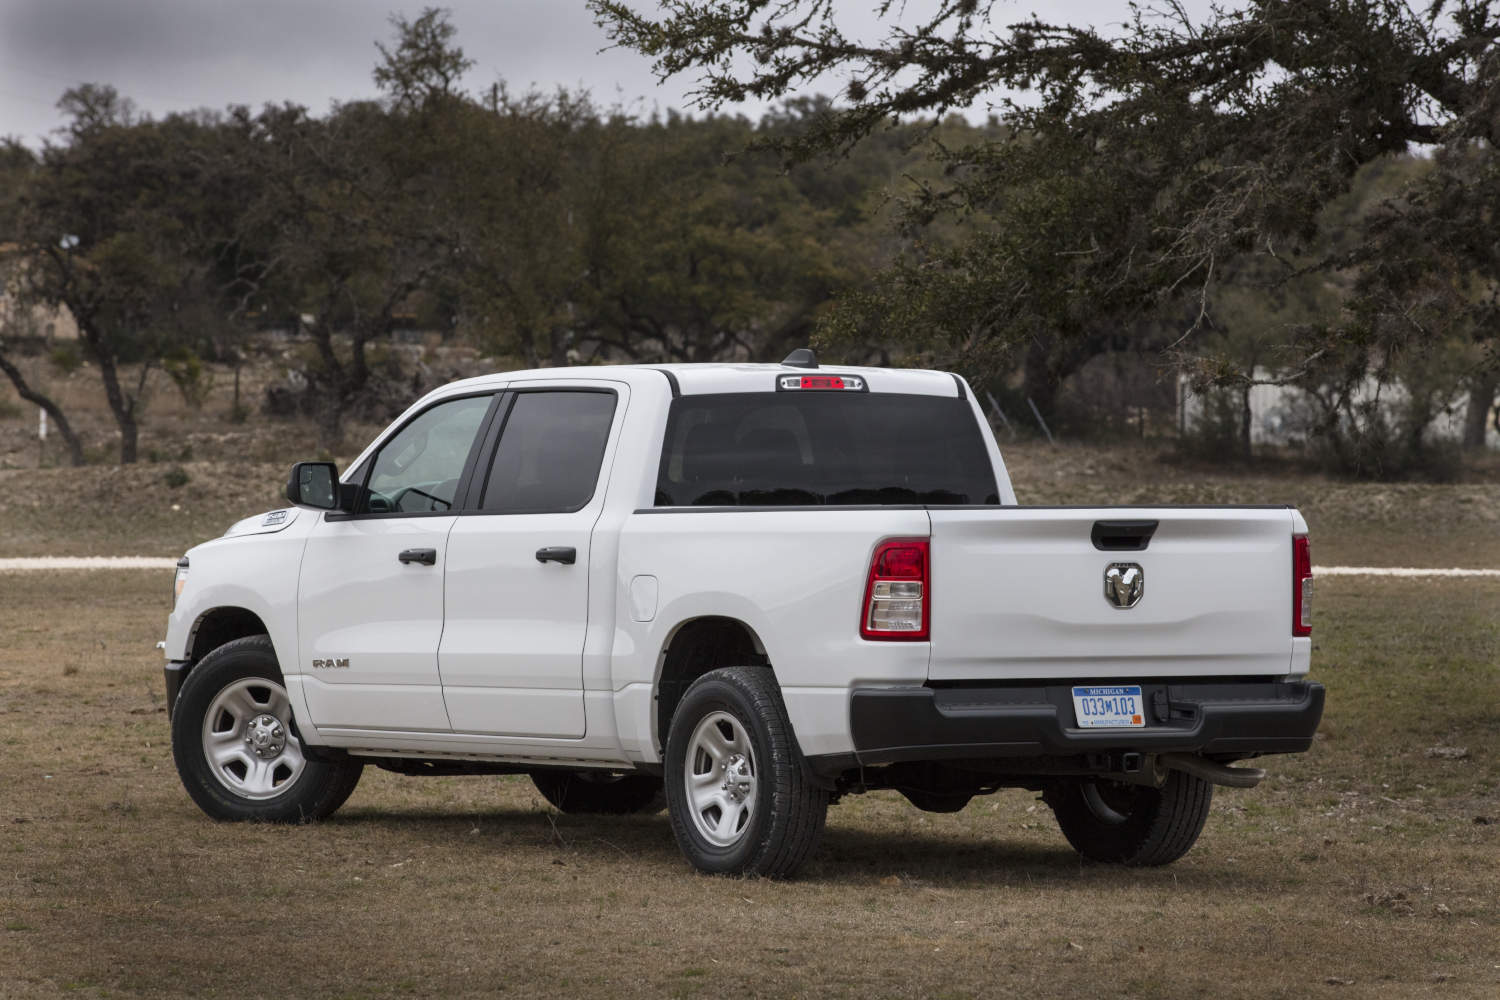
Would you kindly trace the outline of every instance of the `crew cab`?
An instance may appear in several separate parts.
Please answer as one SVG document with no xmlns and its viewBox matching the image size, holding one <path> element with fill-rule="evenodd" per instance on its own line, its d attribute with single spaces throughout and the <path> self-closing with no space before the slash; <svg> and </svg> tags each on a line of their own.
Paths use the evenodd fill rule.
<svg viewBox="0 0 1500 1000">
<path fill-rule="evenodd" d="M 685 857 L 701 871 L 788 876 L 815 850 L 830 802 L 868 789 L 896 789 L 920 809 L 949 812 L 1002 787 L 1041 791 L 1073 848 L 1098 861 L 1142 865 L 1172 862 L 1196 842 L 1215 785 L 1253 786 L 1265 772 L 1235 762 L 1310 747 L 1325 695 L 1309 674 L 1311 571 L 1305 520 L 1291 507 L 1055 507 L 1018 505 L 999 450 L 967 383 L 948 372 L 822 366 L 804 349 L 781 363 L 558 368 L 490 375 L 449 384 L 419 399 L 340 474 L 330 462 L 298 463 L 285 489 L 291 506 L 247 518 L 179 560 L 165 646 L 174 759 L 189 796 L 212 818 L 299 821 L 328 816 L 347 799 L 367 764 L 411 775 L 526 774 L 559 810 L 618 814 L 663 808 Z"/>
</svg>

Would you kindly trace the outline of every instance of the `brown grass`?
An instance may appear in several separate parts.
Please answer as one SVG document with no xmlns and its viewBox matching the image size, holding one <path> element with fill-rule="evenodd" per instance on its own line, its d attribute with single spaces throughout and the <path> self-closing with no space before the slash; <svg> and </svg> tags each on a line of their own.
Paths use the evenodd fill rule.
<svg viewBox="0 0 1500 1000">
<path fill-rule="evenodd" d="M 1324 565 L 1372 565 L 1500 567 L 1500 482 L 1445 485 L 1352 483 L 1287 475 L 1213 473 L 1174 467 L 1147 449 L 1075 446 L 1058 448 L 1022 443 L 1005 450 L 1020 501 L 1031 504 L 1214 503 L 1291 503 L 1299 507 L 1310 524 L 1315 562 Z M 176 463 L 144 463 L 131 467 L 103 465 L 84 469 L 0 470 L 0 494 L 5 496 L 6 555 L 147 555 L 174 557 L 204 539 L 217 536 L 235 520 L 284 504 L 281 493 L 291 460 L 312 456 L 287 444 L 285 461 L 251 461 L 242 456 Z M 182 468 L 190 480 L 174 490 L 165 480 L 168 468 Z M 364 441 L 351 433 L 348 460 Z"/>
<path fill-rule="evenodd" d="M 823 846 L 800 880 L 789 884 L 707 878 L 688 870 L 663 818 L 589 819 L 552 813 L 525 779 L 406 779 L 373 769 L 335 820 L 313 827 L 228 826 L 207 821 L 181 791 L 170 758 L 157 651 L 168 600 L 168 573 L 0 575 L 0 996 L 71 995 L 721 996 L 1110 997 L 1497 996 L 1500 987 L 1500 582 L 1328 579 L 1317 582 L 1315 673 L 1332 692 L 1320 742 L 1305 757 L 1268 760 L 1273 778 L 1254 791 L 1220 791 L 1202 841 L 1184 860 L 1163 870 L 1125 871 L 1080 863 L 1034 796 L 1015 791 L 977 800 L 959 815 L 925 815 L 890 793 L 848 799 L 833 809 Z M 231 426 L 216 410 L 190 415 L 163 393 L 142 446 L 165 458 L 139 467 L 0 471 L 7 555 L 177 554 L 239 518 L 277 505 L 287 462 L 311 455 L 307 428 L 257 420 Z M 1500 566 L 1500 489 L 1492 476 L 1456 486 L 1354 484 L 1263 469 L 1241 473 L 1173 467 L 1148 448 L 1019 445 L 1004 448 L 1023 503 L 1297 503 L 1309 520 L 1318 564 Z M 0 418 L 0 466 L 28 462 L 34 412 Z M 85 416 L 94 448 L 107 447 L 107 417 Z M 1431 747 L 1465 747 L 1462 760 L 1427 755 Z M 190 476 L 175 490 L 163 478 L 173 464 Z M 351 454 L 373 429 L 351 432 Z"/>
<path fill-rule="evenodd" d="M 180 788 L 171 762 L 155 649 L 166 611 L 167 574 L 0 574 L 0 995 L 439 996 L 503 992 L 512 996 L 1126 996 L 1145 997 L 1494 996 L 1500 991 L 1500 658 L 1500 584 L 1477 581 L 1320 581 L 1315 669 L 1332 691 L 1322 738 L 1308 756 L 1268 761 L 1274 777 L 1256 790 L 1220 792 L 1202 841 L 1183 861 L 1162 870 L 1127 871 L 1081 863 L 1067 848 L 1045 807 L 1019 791 L 977 800 L 958 815 L 924 815 L 890 794 L 850 799 L 833 808 L 825 842 L 802 878 L 788 885 L 694 875 L 677 854 L 664 816 L 606 821 L 551 813 L 525 779 L 408 779 L 372 770 L 336 819 L 314 827 L 221 826 L 200 815 Z M 1428 756 L 1436 745 L 1468 748 L 1460 761 Z"/>
<path fill-rule="evenodd" d="M 242 401 L 251 414 L 242 424 L 229 420 L 231 374 L 221 366 L 211 366 L 214 390 L 200 409 L 189 408 L 162 372 L 153 373 L 142 429 L 139 467 L 114 467 L 118 436 L 91 367 L 64 376 L 42 358 L 28 359 L 22 367 L 60 401 L 83 435 L 94 464 L 83 470 L 37 468 L 36 408 L 21 404 L 6 380 L 0 378 L 0 495 L 5 496 L 7 555 L 178 555 L 193 544 L 220 533 L 233 521 L 279 505 L 289 463 L 317 457 L 310 422 L 267 418 L 261 411 L 267 385 L 285 382 L 285 367 L 306 345 L 269 340 L 242 374 Z M 1463 482 L 1456 485 L 1353 483 L 1310 474 L 1292 464 L 1268 459 L 1246 469 L 1185 465 L 1173 460 L 1169 441 L 1050 445 L 1029 439 L 1012 441 L 1002 432 L 1000 442 L 1021 501 L 1029 504 L 1216 503 L 1294 503 L 1311 523 L 1315 560 L 1321 564 L 1500 567 L 1500 454 L 1468 457 Z M 470 349 L 430 344 L 421 353 L 434 378 L 508 367 L 504 361 L 478 360 Z M 351 459 L 381 427 L 350 424 L 340 459 Z M 64 459 L 61 443 L 53 436 L 44 463 L 52 467 Z M 168 486 L 167 472 L 179 468 L 190 477 L 186 485 Z M 416 347 L 395 347 L 411 365 Z"/>
<path fill-rule="evenodd" d="M 1395 483 L 1359 483 L 1306 474 L 1293 468 L 1215 469 L 1174 464 L 1170 452 L 1144 445 L 1067 445 L 1055 447 L 1025 441 L 1007 446 L 1002 439 L 1002 450 L 1020 502 L 1028 504 L 1292 504 L 1309 522 L 1315 564 L 1334 565 L 1500 568 L 1500 484 L 1489 474 L 1495 463 L 1476 460 L 1476 481 L 1457 484 Z"/>
</svg>

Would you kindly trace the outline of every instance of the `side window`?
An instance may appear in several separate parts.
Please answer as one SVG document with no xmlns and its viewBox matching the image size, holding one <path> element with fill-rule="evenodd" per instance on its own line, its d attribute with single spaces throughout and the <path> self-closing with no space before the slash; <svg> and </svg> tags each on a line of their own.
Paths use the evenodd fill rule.
<svg viewBox="0 0 1500 1000">
<path fill-rule="evenodd" d="M 386 442 L 375 456 L 366 491 L 359 506 L 359 513 L 409 513 L 442 512 L 452 509 L 464 467 L 492 397 L 478 396 L 448 401 L 424 411 Z"/>
<path fill-rule="evenodd" d="M 582 391 L 518 392 L 507 419 L 489 473 L 480 508 L 487 513 L 536 513 L 577 511 L 587 505 L 594 494 L 615 408 L 616 396 L 610 392 Z"/>
</svg>

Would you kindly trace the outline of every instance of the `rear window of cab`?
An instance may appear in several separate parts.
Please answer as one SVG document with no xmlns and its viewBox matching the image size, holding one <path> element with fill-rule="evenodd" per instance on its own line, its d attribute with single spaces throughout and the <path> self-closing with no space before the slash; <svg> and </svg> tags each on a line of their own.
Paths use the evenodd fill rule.
<svg viewBox="0 0 1500 1000">
<path fill-rule="evenodd" d="M 866 392 L 756 392 L 680 396 L 671 403 L 655 499 L 656 506 L 946 505 L 998 505 L 996 481 L 983 437 L 969 402 L 956 397 Z"/>
</svg>

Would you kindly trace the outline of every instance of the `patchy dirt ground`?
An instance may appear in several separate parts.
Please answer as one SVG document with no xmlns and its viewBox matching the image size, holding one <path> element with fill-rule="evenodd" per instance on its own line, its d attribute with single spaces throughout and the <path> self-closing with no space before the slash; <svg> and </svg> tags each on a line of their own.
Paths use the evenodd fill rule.
<svg viewBox="0 0 1500 1000">
<path fill-rule="evenodd" d="M 790 884 L 702 878 L 683 864 L 663 816 L 610 820 L 562 816 L 547 808 L 526 779 L 408 779 L 373 770 L 334 820 L 314 827 L 218 826 L 198 813 L 177 783 L 168 746 L 157 651 L 169 594 L 162 571 L 0 573 L 0 996 L 456 996 L 762 996 L 1495 997 L 1500 987 L 1500 581 L 1331 578 L 1317 582 L 1315 673 L 1332 691 L 1319 741 L 1307 756 L 1269 762 L 1273 777 L 1257 790 L 1220 792 L 1200 846 L 1166 870 L 1126 871 L 1079 863 L 1043 806 L 1022 792 L 979 799 L 957 815 L 922 814 L 891 793 L 848 799 L 833 810 L 826 840 L 802 879 Z M 241 517 L 278 505 L 288 463 L 314 455 L 308 427 L 258 418 L 236 425 L 215 401 L 194 413 L 163 392 L 153 404 L 138 466 L 34 467 L 34 413 L 0 413 L 0 479 L 7 555 L 175 555 Z M 1309 518 L 1319 564 L 1500 567 L 1500 475 L 1454 485 L 1354 484 L 1267 468 L 1238 473 L 1175 466 L 1144 445 L 1092 447 L 1023 442 L 1003 446 L 1023 503 L 1296 503 Z M 110 427 L 92 415 L 91 451 L 106 454 Z M 377 428 L 351 428 L 345 461 Z"/>
<path fill-rule="evenodd" d="M 286 363 L 295 346 L 271 346 L 241 373 L 241 401 L 250 413 L 242 422 L 230 419 L 232 374 L 222 367 L 209 370 L 212 389 L 201 406 L 192 409 L 161 372 L 152 374 L 137 466 L 113 465 L 117 437 L 90 368 L 63 375 L 40 358 L 28 362 L 28 372 L 47 384 L 80 427 L 93 463 L 80 470 L 58 467 L 64 452 L 54 434 L 39 468 L 35 409 L 18 403 L 8 383 L 0 379 L 0 496 L 5 497 L 5 537 L 13 555 L 176 555 L 238 519 L 279 505 L 287 468 L 296 460 L 318 457 L 313 428 L 305 421 L 277 419 L 260 412 L 267 386 L 286 383 Z M 1466 481 L 1454 485 L 1350 483 L 1270 461 L 1243 471 L 1175 462 L 1168 441 L 1126 442 L 1102 445 L 1016 440 L 1000 435 L 1001 446 L 1021 502 L 1031 504 L 1290 503 L 1300 508 L 1311 525 L 1315 561 L 1321 564 L 1500 567 L 1500 454 L 1470 463 Z M 480 370 L 491 364 L 457 348 L 407 345 L 408 362 L 435 373 Z M 347 463 L 381 427 L 375 424 L 351 424 L 336 459 Z"/>
<path fill-rule="evenodd" d="M 268 339 L 255 344 L 252 357 L 239 373 L 239 412 L 235 412 L 235 373 L 225 365 L 205 365 L 192 405 L 162 369 L 152 369 L 145 378 L 140 418 L 139 453 L 142 463 L 174 463 L 192 461 L 261 461 L 283 464 L 316 456 L 316 435 L 310 422 L 267 407 L 267 389 L 274 387 L 285 389 L 298 384 L 292 370 L 304 363 L 309 344 Z M 19 359 L 23 374 L 61 406 L 81 438 L 90 466 L 117 462 L 120 441 L 117 426 L 105 402 L 97 371 L 88 364 L 66 373 L 40 356 Z M 472 348 L 433 342 L 384 344 L 371 348 L 372 368 L 388 355 L 399 358 L 400 383 L 431 387 L 460 377 L 515 367 L 500 360 L 480 358 Z M 8 380 L 0 378 L 0 470 L 44 468 L 68 464 L 67 447 L 52 426 L 45 446 L 38 441 L 38 409 L 19 400 Z M 353 453 L 384 423 L 348 423 L 345 444 Z M 421 391 L 394 390 L 389 402 L 397 411 Z M 122 381 L 136 387 L 138 368 L 122 369 Z"/>
<path fill-rule="evenodd" d="M 677 855 L 665 817 L 583 818 L 553 813 L 524 778 L 403 778 L 373 769 L 334 820 L 303 828 L 213 824 L 182 792 L 171 763 L 157 651 L 169 595 L 158 572 L 0 575 L 0 996 L 257 996 L 944 997 L 1474 997 L 1500 996 L 1500 581 L 1331 580 L 1320 584 L 1315 673 L 1331 690 L 1321 737 L 1307 756 L 1265 760 L 1273 776 L 1258 789 L 1220 791 L 1200 844 L 1175 866 L 1130 871 L 1079 862 L 1033 795 L 1002 791 L 952 815 L 922 814 L 891 793 L 851 798 L 832 809 L 827 836 L 802 879 L 786 884 L 696 876 Z"/>
<path fill-rule="evenodd" d="M 1183 470 L 1162 462 L 1156 452 L 1095 447 L 1056 448 L 1028 443 L 1006 448 L 1008 467 L 1021 502 L 1053 504 L 1204 503 L 1290 503 L 1298 506 L 1310 524 L 1315 561 L 1320 564 L 1483 568 L 1500 566 L 1500 484 L 1381 484 L 1337 482 L 1315 477 L 1237 475 Z M 0 495 L 5 497 L 7 555 L 130 555 L 175 556 L 200 541 L 219 535 L 234 521 L 282 504 L 281 492 L 290 462 L 312 454 L 310 443 L 306 452 L 291 450 L 279 460 L 225 459 L 0 471 Z M 347 461 L 365 441 L 352 435 Z M 375 429 L 360 428 L 367 438 Z"/>
<path fill-rule="evenodd" d="M 1174 464 L 1168 451 L 1140 446 L 1051 446 L 1033 441 L 1001 446 L 1019 500 L 1025 504 L 1292 504 L 1308 520 L 1315 564 L 1338 565 L 1500 568 L 1500 480 L 1451 484 L 1405 483 L 1353 483 L 1289 469 L 1229 471 Z"/>
</svg>

